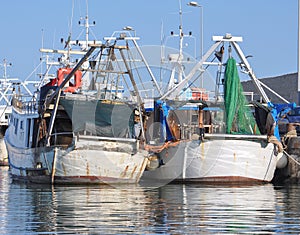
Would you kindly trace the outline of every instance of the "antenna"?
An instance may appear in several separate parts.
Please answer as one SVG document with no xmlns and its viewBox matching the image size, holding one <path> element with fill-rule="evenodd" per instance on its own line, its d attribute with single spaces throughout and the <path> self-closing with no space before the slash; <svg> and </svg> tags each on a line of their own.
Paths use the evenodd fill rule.
<svg viewBox="0 0 300 235">
<path fill-rule="evenodd" d="M 71 35 L 72 31 L 73 20 L 74 12 L 74 0 L 72 2 L 72 8 L 71 17 L 70 26 L 70 30 L 69 32 Z"/>
<path fill-rule="evenodd" d="M 71 21 L 70 19 L 69 30 L 69 34 L 67 40 L 66 39 L 64 49 L 67 49 L 68 53 L 67 54 L 67 60 L 69 60 L 70 56 L 71 44 L 72 28 L 73 19 L 74 9 L 74 0 L 72 2 Z M 61 43 L 64 43 L 64 39 L 62 37 L 61 39 Z"/>
<path fill-rule="evenodd" d="M 86 0 L 86 14 L 85 18 L 81 18 L 79 21 L 79 25 L 85 27 L 85 42 L 82 42 L 78 41 L 78 44 L 79 42 L 80 46 L 82 46 L 84 50 L 87 50 L 88 49 L 89 37 L 89 30 L 90 26 L 95 26 L 95 21 L 93 21 L 90 25 L 89 21 L 88 12 L 88 0 Z"/>
<path fill-rule="evenodd" d="M 2 67 L 3 65 L 4 71 L 3 78 L 5 79 L 4 82 L 4 86 L 6 86 L 7 82 L 7 67 L 13 66 L 12 65 L 12 63 L 8 63 L 5 58 L 4 60 L 3 58 L 3 64 L 0 64 Z"/>
<path fill-rule="evenodd" d="M 182 55 L 183 51 L 182 53 L 183 43 L 183 28 L 182 13 L 182 7 L 181 0 L 179 0 L 179 9 L 180 7 L 179 12 L 180 21 L 179 30 L 180 46 L 180 52 L 179 50 L 180 56 L 178 57 L 182 58 Z"/>
<path fill-rule="evenodd" d="M 168 84 L 168 90 L 172 89 L 177 83 L 181 83 L 181 82 L 184 78 L 184 73 L 183 58 L 184 60 L 183 51 L 183 43 L 184 37 L 188 37 L 196 39 L 192 36 L 192 32 L 189 32 L 186 36 L 183 32 L 183 17 L 182 4 L 182 0 L 179 0 L 179 33 L 175 35 L 174 31 L 171 31 L 171 33 L 170 37 L 179 37 L 179 53 L 173 54 L 169 54 L 169 62 L 171 62 L 173 67 L 172 66 L 172 70 L 170 78 Z M 164 56 L 162 52 L 162 56 Z M 189 58 L 187 58 L 188 62 Z M 162 50 L 164 49 L 163 47 Z M 177 77 L 176 75 L 177 72 Z"/>
</svg>

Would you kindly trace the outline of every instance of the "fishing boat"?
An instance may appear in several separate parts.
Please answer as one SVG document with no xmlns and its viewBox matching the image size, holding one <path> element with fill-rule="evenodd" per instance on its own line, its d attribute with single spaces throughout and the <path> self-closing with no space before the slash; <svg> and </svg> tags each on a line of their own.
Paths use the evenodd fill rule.
<svg viewBox="0 0 300 235">
<path fill-rule="evenodd" d="M 148 137 L 148 148 L 151 154 L 150 161 L 142 179 L 147 184 L 153 182 L 159 182 L 163 184 L 173 181 L 198 182 L 222 182 L 226 183 L 249 182 L 269 182 L 273 179 L 275 168 L 282 167 L 283 150 L 278 131 L 277 120 L 280 115 L 295 106 L 282 98 L 284 104 L 272 104 L 264 90 L 265 85 L 257 79 L 247 59 L 239 45 L 243 37 L 235 37 L 230 34 L 222 36 L 213 36 L 214 43 L 202 57 L 191 69 L 189 73 L 185 75 L 182 48 L 184 35 L 182 24 L 179 28 L 180 47 L 172 71 L 170 81 L 174 83 L 169 85 L 167 91 L 155 101 L 154 112 L 148 116 L 150 121 L 148 129 L 156 122 L 156 126 Z M 260 97 L 262 101 L 247 100 L 242 88 L 239 77 L 238 68 L 250 77 L 253 82 Z M 206 89 L 195 86 L 197 78 L 203 78 L 204 72 L 213 66 L 217 68 L 217 74 L 214 91 L 209 94 Z M 235 55 L 241 62 L 234 60 Z M 228 60 L 224 61 L 226 53 Z M 177 79 L 173 78 L 177 73 Z"/>
<path fill-rule="evenodd" d="M 47 76 L 47 83 L 42 83 L 38 96 L 30 99 L 17 95 L 13 97 L 11 121 L 5 136 L 9 159 L 9 163 L 13 179 L 37 183 L 60 184 L 137 184 L 148 162 L 148 151 L 144 150 L 142 141 L 134 131 L 134 123 L 138 118 L 141 127 L 143 127 L 143 120 L 138 117 L 143 108 L 139 92 L 136 88 L 132 70 L 126 58 L 131 58 L 128 45 L 132 43 L 137 46 L 137 37 L 133 37 L 127 32 L 116 32 L 113 36 L 105 38 L 103 43 L 89 42 L 88 47 L 79 51 L 84 53 L 83 57 L 73 65 L 57 68 L 57 75 L 54 79 Z M 130 83 L 134 89 L 134 98 L 122 97 L 123 91 L 122 81 Z M 81 54 L 75 51 L 61 52 L 64 56 L 66 53 Z M 51 54 L 55 50 L 47 50 Z M 90 81 L 83 81 L 89 77 Z"/>
<path fill-rule="evenodd" d="M 0 166 L 8 166 L 8 160 L 6 148 L 4 140 L 4 135 L 6 130 L 8 126 L 8 123 L 9 117 L 11 113 L 11 108 L 10 104 L 13 93 L 13 84 L 19 79 L 12 78 L 8 78 L 7 73 L 7 69 L 11 64 L 12 63 L 8 63 L 6 59 L 3 59 L 3 63 L 0 65 L 4 67 L 3 68 L 4 72 L 3 77 L 0 81 L 0 91 L 1 95 L 0 102 L 0 151 Z"/>
<path fill-rule="evenodd" d="M 28 85 L 28 81 L 22 81 L 17 78 L 12 78 L 7 75 L 7 68 L 13 65 L 4 58 L 1 67 L 2 65 L 4 71 L 3 76 L 0 80 L 0 136 L 0 166 L 8 166 L 8 157 L 6 147 L 4 140 L 5 131 L 8 127 L 10 117 L 12 110 L 11 103 L 13 95 L 16 93 L 16 89 L 25 94 L 32 95 L 30 88 Z"/>
</svg>

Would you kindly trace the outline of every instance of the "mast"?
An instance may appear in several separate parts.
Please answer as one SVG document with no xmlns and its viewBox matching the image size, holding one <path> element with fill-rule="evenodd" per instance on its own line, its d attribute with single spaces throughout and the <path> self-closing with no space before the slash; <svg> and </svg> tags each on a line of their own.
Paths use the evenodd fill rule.
<svg viewBox="0 0 300 235">
<path fill-rule="evenodd" d="M 178 77 L 178 82 L 181 82 L 182 80 L 182 72 L 183 74 L 182 67 L 183 50 L 183 38 L 184 34 L 183 34 L 182 17 L 182 11 L 181 0 L 179 0 L 179 4 L 180 8 L 179 13 L 180 20 L 179 31 L 180 44 L 179 45 L 179 53 L 178 62 L 179 66 Z"/>
<path fill-rule="evenodd" d="M 93 40 L 95 41 L 91 42 L 89 39 L 90 29 L 91 26 L 95 26 L 96 24 L 94 20 L 91 24 L 89 21 L 88 10 L 88 2 L 86 5 L 86 16 L 84 18 L 80 18 L 79 23 L 79 25 L 84 27 L 85 29 L 85 38 L 84 42 L 83 40 L 70 41 L 70 43 L 74 45 L 78 45 L 81 46 L 82 50 L 86 51 L 88 48 L 88 44 L 92 43 L 96 44 L 102 43 L 99 41 Z"/>
<path fill-rule="evenodd" d="M 86 45 L 88 45 L 89 35 L 89 29 L 90 25 L 89 25 L 88 10 L 88 2 L 86 5 L 86 15 L 85 22 L 86 36 Z"/>
<path fill-rule="evenodd" d="M 4 87 L 6 87 L 7 83 L 7 67 L 12 66 L 12 63 L 8 63 L 5 58 L 4 60 L 3 58 L 3 64 L 0 64 L 3 66 L 4 70 L 3 79 L 4 77 Z"/>
<path fill-rule="evenodd" d="M 189 32 L 189 34 L 185 35 L 183 31 L 183 19 L 182 4 L 182 0 L 179 0 L 179 34 L 174 34 L 173 30 L 172 32 L 171 30 L 171 37 L 179 37 L 179 53 L 177 54 L 169 54 L 169 61 L 170 61 L 172 65 L 172 69 L 170 77 L 168 84 L 167 91 L 171 90 L 177 84 L 182 82 L 185 78 L 183 68 L 184 68 L 183 63 L 183 57 L 184 59 L 183 50 L 183 45 L 184 37 L 192 37 L 192 32 Z M 163 57 L 162 62 L 164 60 L 164 56 L 163 53 L 161 53 Z M 175 77 L 177 71 L 177 81 L 176 81 Z"/>
</svg>

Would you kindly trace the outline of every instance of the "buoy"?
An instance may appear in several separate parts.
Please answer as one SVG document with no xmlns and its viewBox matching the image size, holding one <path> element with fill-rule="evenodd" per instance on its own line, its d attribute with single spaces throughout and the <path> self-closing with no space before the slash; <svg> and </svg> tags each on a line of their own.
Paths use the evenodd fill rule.
<svg viewBox="0 0 300 235">
<path fill-rule="evenodd" d="M 151 155 L 153 156 L 148 157 L 149 160 L 146 167 L 146 170 L 151 171 L 157 169 L 159 166 L 159 160 L 157 156 L 155 155 Z"/>
<path fill-rule="evenodd" d="M 282 169 L 282 168 L 286 167 L 286 166 L 288 162 L 287 157 L 283 152 L 279 152 L 281 153 L 278 153 L 277 158 L 276 168 L 278 169 Z"/>
</svg>

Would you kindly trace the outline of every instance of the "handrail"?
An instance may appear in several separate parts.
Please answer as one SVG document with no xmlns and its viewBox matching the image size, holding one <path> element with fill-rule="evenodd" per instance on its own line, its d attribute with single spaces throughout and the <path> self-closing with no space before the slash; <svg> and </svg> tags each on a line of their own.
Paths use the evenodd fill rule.
<svg viewBox="0 0 300 235">
<path fill-rule="evenodd" d="M 14 97 L 13 96 L 12 102 L 12 106 L 20 112 L 29 113 L 37 113 L 38 110 L 36 101 L 23 101 L 18 99 Z"/>
<path fill-rule="evenodd" d="M 120 142 L 130 142 L 134 143 L 138 141 L 137 139 L 124 138 L 114 137 L 106 137 L 98 136 L 94 136 L 78 135 L 79 139 L 92 140 L 100 140 L 98 141 L 104 140 Z"/>
<path fill-rule="evenodd" d="M 69 135 L 74 133 L 72 132 L 55 132 L 57 133 L 53 133 L 49 136 L 65 135 Z"/>
</svg>

